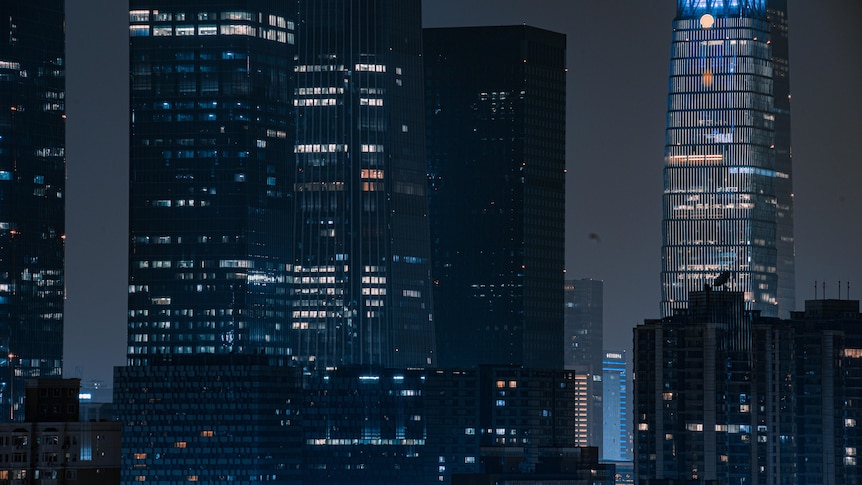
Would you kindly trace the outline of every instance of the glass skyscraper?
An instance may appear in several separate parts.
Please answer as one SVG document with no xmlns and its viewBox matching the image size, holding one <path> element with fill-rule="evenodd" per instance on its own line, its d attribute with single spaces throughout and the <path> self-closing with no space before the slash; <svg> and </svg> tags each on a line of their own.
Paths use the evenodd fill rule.
<svg viewBox="0 0 862 485">
<path fill-rule="evenodd" d="M 275 363 L 286 363 L 291 353 L 287 342 L 288 302 L 287 291 L 290 246 L 293 134 L 292 85 L 296 11 L 287 5 L 258 0 L 199 2 L 132 0 L 130 14 L 131 123 L 130 128 L 130 221 L 128 365 L 147 365 L 165 355 L 246 353 L 269 355 Z"/>
<path fill-rule="evenodd" d="M 297 127 L 294 149 L 296 160 L 294 200 L 296 205 L 294 254 L 289 295 L 292 305 L 290 347 L 303 365 L 324 367 L 348 364 L 374 364 L 389 367 L 416 367 L 434 365 L 434 324 L 431 308 L 431 278 L 422 110 L 417 108 L 422 102 L 421 11 L 419 0 L 301 0 L 302 26 L 299 32 L 295 106 Z"/>
<path fill-rule="evenodd" d="M 23 420 L 23 400 L 26 379 L 62 376 L 64 280 L 65 193 L 65 15 L 63 0 L 29 0 L 0 2 L 0 100 L 0 205 L 0 419 Z"/>
<path fill-rule="evenodd" d="M 729 272 L 728 287 L 743 293 L 747 307 L 770 317 L 793 309 L 795 300 L 792 211 L 792 185 L 790 167 L 790 126 L 786 2 L 769 0 L 679 0 L 672 42 L 664 174 L 662 272 L 662 315 L 671 315 L 675 309 L 685 308 L 689 292 L 703 288 L 723 273 Z"/>
<path fill-rule="evenodd" d="M 604 411 L 603 398 L 603 281 L 591 279 L 565 280 L 564 293 L 565 304 L 564 311 L 564 368 L 571 370 L 575 370 L 578 376 L 585 376 L 586 394 L 586 401 L 582 411 L 586 419 L 586 443 L 590 446 L 596 446 L 603 449 L 603 415 Z"/>
<path fill-rule="evenodd" d="M 527 26 L 425 29 L 426 111 L 428 150 L 429 205 L 431 216 L 435 312 L 440 366 L 467 367 L 484 364 L 505 364 L 562 369 L 565 188 L 565 130 L 566 40 L 565 35 Z"/>
</svg>

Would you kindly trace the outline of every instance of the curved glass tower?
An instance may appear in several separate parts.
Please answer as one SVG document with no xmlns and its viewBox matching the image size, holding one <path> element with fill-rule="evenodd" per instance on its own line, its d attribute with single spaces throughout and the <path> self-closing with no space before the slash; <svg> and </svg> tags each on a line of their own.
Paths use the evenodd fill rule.
<svg viewBox="0 0 862 485">
<path fill-rule="evenodd" d="M 744 293 L 747 307 L 775 317 L 780 309 L 793 310 L 793 268 L 792 215 L 789 144 L 789 94 L 787 76 L 786 3 L 763 0 L 680 0 L 674 26 L 670 72 L 664 173 L 662 275 L 662 316 L 672 315 L 674 309 L 687 307 L 688 292 L 701 289 L 727 271 L 730 276 L 725 286 Z M 773 47 L 773 34 L 784 40 Z M 776 73 L 785 74 L 776 81 Z"/>
</svg>

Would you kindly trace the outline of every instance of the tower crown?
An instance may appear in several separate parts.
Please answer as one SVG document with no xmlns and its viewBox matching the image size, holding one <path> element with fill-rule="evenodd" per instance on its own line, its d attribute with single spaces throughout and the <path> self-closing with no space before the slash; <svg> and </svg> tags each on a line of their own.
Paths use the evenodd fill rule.
<svg viewBox="0 0 862 485">
<path fill-rule="evenodd" d="M 677 19 L 700 17 L 699 16 L 707 13 L 716 16 L 730 16 L 734 15 L 747 16 L 766 16 L 766 0 L 678 0 L 678 6 Z"/>
</svg>

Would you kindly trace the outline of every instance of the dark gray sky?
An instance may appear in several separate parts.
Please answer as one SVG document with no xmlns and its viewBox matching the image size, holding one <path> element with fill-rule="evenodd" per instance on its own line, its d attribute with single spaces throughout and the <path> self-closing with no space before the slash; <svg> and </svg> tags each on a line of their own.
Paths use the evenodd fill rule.
<svg viewBox="0 0 862 485">
<path fill-rule="evenodd" d="M 567 269 L 569 278 L 591 277 L 605 281 L 605 347 L 630 348 L 632 327 L 646 318 L 658 317 L 662 174 L 669 49 L 676 0 L 424 0 L 424 24 L 428 27 L 527 24 L 568 34 L 567 205 Z M 128 10 L 126 2 L 114 0 L 67 0 L 67 212 L 65 376 L 110 381 L 113 366 L 124 364 L 126 339 L 128 138 Z M 837 298 L 838 281 L 851 281 L 850 298 L 862 297 L 862 132 L 862 3 L 858 0 L 789 0 L 789 5 L 798 305 L 814 296 L 814 281 L 827 281 L 827 296 Z M 588 237 L 591 232 L 600 235 L 600 243 Z"/>
</svg>

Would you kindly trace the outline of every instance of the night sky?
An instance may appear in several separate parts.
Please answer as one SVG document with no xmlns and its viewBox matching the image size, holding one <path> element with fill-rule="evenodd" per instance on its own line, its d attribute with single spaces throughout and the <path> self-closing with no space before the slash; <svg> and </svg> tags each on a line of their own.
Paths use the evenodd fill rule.
<svg viewBox="0 0 862 485">
<path fill-rule="evenodd" d="M 646 318 L 656 318 L 659 312 L 662 172 L 671 22 L 675 14 L 676 0 L 424 0 L 423 23 L 429 27 L 526 24 L 568 34 L 567 205 L 567 277 L 605 280 L 605 348 L 631 348 L 631 328 Z M 65 376 L 110 382 L 113 366 L 124 364 L 126 337 L 128 183 L 128 10 L 126 2 L 115 0 L 67 0 L 67 219 L 65 349 Z M 827 297 L 838 298 L 838 281 L 851 282 L 850 298 L 862 299 L 862 150 L 862 34 L 862 3 L 858 0 L 789 0 L 797 287 L 797 306 L 814 297 L 814 280 L 827 283 Z"/>
</svg>

